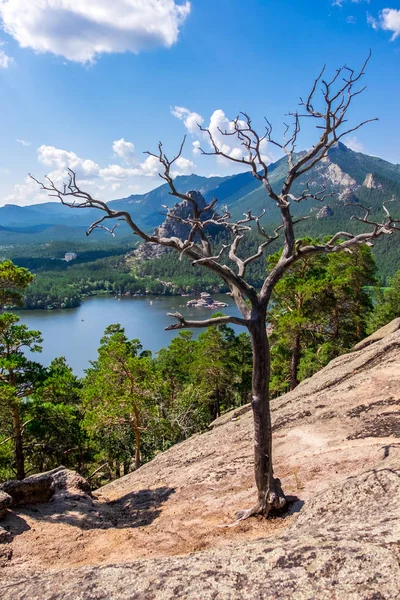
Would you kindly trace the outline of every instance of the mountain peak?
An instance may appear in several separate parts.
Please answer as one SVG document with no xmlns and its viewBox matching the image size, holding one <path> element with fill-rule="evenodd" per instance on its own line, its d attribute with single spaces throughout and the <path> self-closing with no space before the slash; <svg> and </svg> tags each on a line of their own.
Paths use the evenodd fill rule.
<svg viewBox="0 0 400 600">
<path fill-rule="evenodd" d="M 334 144 L 333 145 L 330 150 L 329 153 L 333 151 L 333 152 L 337 151 L 346 152 L 351 152 L 353 151 L 349 148 L 343 143 L 339 141 Z"/>
</svg>

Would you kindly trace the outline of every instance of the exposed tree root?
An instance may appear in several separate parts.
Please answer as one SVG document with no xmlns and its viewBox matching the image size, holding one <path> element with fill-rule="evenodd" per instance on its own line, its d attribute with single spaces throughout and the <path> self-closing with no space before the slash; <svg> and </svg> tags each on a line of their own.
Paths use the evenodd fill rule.
<svg viewBox="0 0 400 600">
<path fill-rule="evenodd" d="M 280 479 L 274 479 L 272 489 L 270 489 L 265 493 L 259 493 L 259 500 L 252 508 L 245 510 L 236 512 L 236 521 L 229 526 L 234 526 L 245 520 L 246 520 L 254 516 L 262 516 L 266 519 L 271 512 L 281 512 L 285 507 L 287 503 L 286 497 L 282 489 Z"/>
</svg>

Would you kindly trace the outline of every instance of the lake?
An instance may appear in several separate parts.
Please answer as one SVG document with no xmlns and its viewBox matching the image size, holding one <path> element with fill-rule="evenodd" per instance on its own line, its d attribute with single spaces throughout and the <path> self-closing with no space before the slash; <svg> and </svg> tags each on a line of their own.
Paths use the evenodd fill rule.
<svg viewBox="0 0 400 600">
<path fill-rule="evenodd" d="M 166 347 L 180 331 L 165 331 L 165 327 L 177 321 L 167 316 L 168 312 L 180 312 L 187 318 L 202 320 L 210 317 L 214 313 L 210 309 L 186 307 L 187 297 L 129 297 L 117 298 L 100 296 L 84 300 L 79 308 L 47 311 L 43 310 L 23 310 L 16 312 L 22 322 L 32 329 L 41 331 L 44 339 L 42 353 L 33 355 L 34 359 L 47 366 L 56 356 L 64 356 L 77 375 L 83 375 L 84 370 L 89 366 L 89 361 L 96 359 L 100 339 L 108 325 L 118 323 L 125 328 L 126 334 L 130 339 L 136 338 L 140 340 L 144 348 L 156 352 L 163 347 Z M 239 312 L 230 296 L 215 294 L 212 298 L 228 303 L 229 306 L 221 310 L 224 314 L 239 316 Z M 195 329 L 193 333 L 195 337 L 205 329 Z M 246 330 L 238 326 L 232 326 L 237 332 Z"/>
</svg>

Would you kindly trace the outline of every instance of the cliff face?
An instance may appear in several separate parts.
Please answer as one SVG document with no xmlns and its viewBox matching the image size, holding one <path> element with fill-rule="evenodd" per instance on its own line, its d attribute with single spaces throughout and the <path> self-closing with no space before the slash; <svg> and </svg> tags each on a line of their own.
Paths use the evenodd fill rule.
<svg viewBox="0 0 400 600">
<path fill-rule="evenodd" d="M 13 531 L 12 556 L 0 576 L 4 577 L 2 596 L 5 600 L 28 599 L 162 599 L 316 599 L 377 600 L 398 598 L 400 586 L 399 552 L 400 534 L 400 385 L 400 319 L 351 353 L 337 359 L 292 392 L 273 401 L 275 473 L 281 478 L 285 492 L 297 497 L 288 514 L 268 521 L 253 519 L 230 528 L 236 510 L 249 507 L 254 499 L 252 452 L 252 417 L 248 406 L 218 418 L 209 432 L 193 437 L 162 454 L 137 471 L 97 491 L 91 507 L 72 500 L 60 513 L 60 506 L 43 505 L 9 514 L 3 524 Z"/>
<path fill-rule="evenodd" d="M 176 237 L 183 240 L 186 239 L 190 231 L 190 226 L 181 221 L 193 217 L 193 212 L 192 207 L 185 201 L 174 204 L 170 211 L 170 215 L 167 216 L 162 224 L 154 230 L 153 235 L 167 238 Z M 132 257 L 142 259 L 157 258 L 171 249 L 154 244 L 144 242 L 132 253 Z M 193 198 L 196 202 L 199 209 L 203 209 L 207 204 L 201 193 L 196 191 L 190 191 L 186 194 Z M 212 211 L 207 211 L 201 215 L 201 219 L 204 220 L 211 217 Z"/>
</svg>

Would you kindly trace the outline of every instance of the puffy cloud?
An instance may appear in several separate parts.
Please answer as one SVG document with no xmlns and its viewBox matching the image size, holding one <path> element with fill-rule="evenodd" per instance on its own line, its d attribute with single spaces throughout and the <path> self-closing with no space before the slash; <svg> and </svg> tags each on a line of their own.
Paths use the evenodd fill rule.
<svg viewBox="0 0 400 600">
<path fill-rule="evenodd" d="M 201 143 L 199 140 L 195 140 L 192 144 L 192 149 L 193 155 L 200 155 L 201 153 Z"/>
<path fill-rule="evenodd" d="M 212 113 L 209 123 L 205 128 L 209 130 L 218 148 L 225 154 L 234 159 L 239 160 L 246 156 L 246 151 L 236 135 L 224 135 L 225 133 L 230 134 L 235 133 L 235 126 L 234 121 L 229 120 L 222 109 L 217 109 Z M 194 155 L 200 155 L 202 147 L 213 149 L 208 133 L 198 131 L 197 123 L 203 124 L 205 121 L 204 117 L 185 108 L 177 106 L 170 112 L 176 117 L 183 122 L 188 132 L 193 134 L 196 133 L 202 140 L 197 139 L 192 142 L 192 151 Z M 261 143 L 262 158 L 268 165 L 273 158 L 268 154 L 268 142 L 264 139 Z M 245 121 L 239 119 L 237 125 L 241 128 L 247 127 Z M 221 163 L 226 163 L 226 159 L 220 156 L 216 159 Z M 196 127 L 193 126 L 196 121 Z"/>
<path fill-rule="evenodd" d="M 112 181 L 125 180 L 132 177 L 155 177 L 161 170 L 161 166 L 159 160 L 155 157 L 149 155 L 143 162 L 127 168 L 116 164 L 112 164 L 100 170 L 99 174 L 102 179 L 107 182 Z"/>
<path fill-rule="evenodd" d="M 39 191 L 38 185 L 28 176 L 23 183 L 15 185 L 12 192 L 8 195 L 2 198 L 2 204 L 12 204 L 23 205 L 44 202 L 49 200 L 48 196 Z"/>
<path fill-rule="evenodd" d="M 29 147 L 31 144 L 31 142 L 21 139 L 16 138 L 16 142 L 20 144 L 25 147 Z"/>
<path fill-rule="evenodd" d="M 148 156 L 142 163 L 137 166 L 138 171 L 145 176 L 149 177 L 153 177 L 157 175 L 161 172 L 161 166 L 160 162 L 158 158 L 154 156 Z"/>
<path fill-rule="evenodd" d="M 235 125 L 233 121 L 229 120 L 221 109 L 217 109 L 211 116 L 208 128 L 212 136 L 220 150 L 232 158 L 239 160 L 247 155 L 243 146 L 235 135 L 231 136 L 223 134 L 228 133 L 229 134 L 235 132 Z M 268 143 L 264 140 L 263 140 L 261 149 L 263 153 L 263 158 L 268 162 L 270 162 L 267 152 Z M 239 120 L 237 124 L 238 128 L 245 128 L 246 124 L 243 120 Z"/>
<path fill-rule="evenodd" d="M 194 173 L 195 166 L 193 162 L 181 156 L 176 161 L 174 164 L 175 168 L 171 172 L 172 177 L 175 177 L 179 175 L 188 175 Z"/>
<path fill-rule="evenodd" d="M 50 146 L 43 145 L 38 148 L 38 161 L 45 165 L 63 171 L 68 167 L 75 171 L 79 177 L 82 176 L 87 176 L 98 175 L 100 169 L 98 164 L 89 159 L 83 159 L 73 152 L 60 149 Z"/>
<path fill-rule="evenodd" d="M 14 61 L 14 59 L 8 55 L 2 50 L 0 50 L 0 68 L 7 69 Z"/>
<path fill-rule="evenodd" d="M 123 138 L 113 142 L 113 149 L 115 156 L 116 156 L 124 160 L 125 163 L 129 165 L 134 162 L 135 155 L 135 151 L 134 144 L 130 142 L 126 142 Z"/>
<path fill-rule="evenodd" d="M 370 25 L 375 29 L 380 29 L 394 33 L 393 34 L 390 41 L 393 41 L 400 36 L 400 9 L 384 8 L 379 14 L 378 20 L 368 14 L 367 20 Z"/>
<path fill-rule="evenodd" d="M 115 156 L 128 165 L 112 164 L 102 167 L 91 159 L 79 157 L 75 152 L 46 145 L 40 146 L 37 150 L 38 161 L 50 170 L 47 176 L 57 185 L 61 185 L 66 179 L 66 169 L 70 168 L 76 173 L 77 181 L 81 188 L 100 198 L 110 196 L 121 188 L 125 190 L 145 191 L 160 184 L 158 175 L 162 170 L 162 166 L 156 156 L 147 156 L 145 160 L 136 163 L 134 159 L 134 144 L 121 139 L 113 142 L 113 148 Z M 36 183 L 28 177 L 23 183 L 15 185 L 11 193 L 6 197 L 2 199 L 2 203 L 9 203 L 25 205 L 40 202 L 49 201 L 48 196 L 40 191 Z M 171 172 L 173 177 L 192 173 L 196 167 L 192 161 L 182 156 L 177 159 Z M 147 179 L 150 183 L 144 184 Z M 18 140 L 21 144 L 24 140 Z"/>
<path fill-rule="evenodd" d="M 102 179 L 107 182 L 122 180 L 134 175 L 137 174 L 136 170 L 132 168 L 126 168 L 116 164 L 111 164 L 104 168 L 99 171 L 99 174 Z"/>
<path fill-rule="evenodd" d="M 183 121 L 186 128 L 189 132 L 193 134 L 199 132 L 199 125 L 202 125 L 204 121 L 204 118 L 196 112 L 192 112 L 188 109 L 184 107 L 176 106 L 171 110 L 171 114 L 177 118 Z"/>
<path fill-rule="evenodd" d="M 92 62 L 101 54 L 128 52 L 136 53 L 159 46 L 170 47 L 177 42 L 180 27 L 189 15 L 191 6 L 189 1 L 161 0 L 78 0 L 0 0 L 0 16 L 2 17 L 4 30 L 15 38 L 22 48 L 30 48 L 40 53 L 49 52 L 81 63 Z"/>
<path fill-rule="evenodd" d="M 356 152 L 362 152 L 364 148 L 363 144 L 354 136 L 352 137 L 346 138 L 343 140 L 345 145 L 352 150 Z"/>
</svg>

